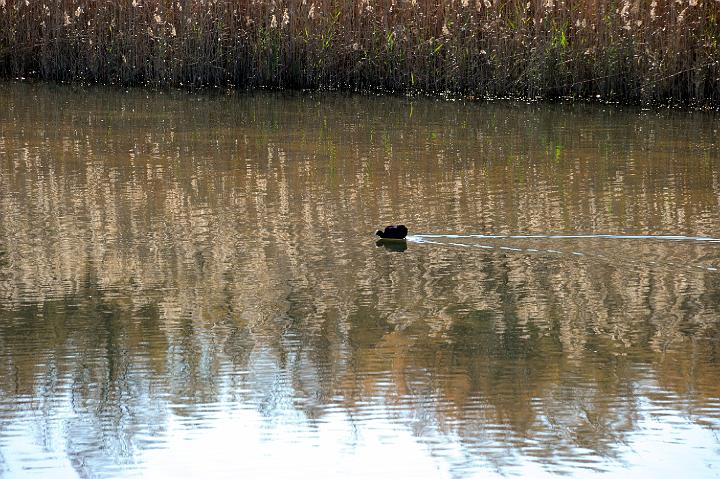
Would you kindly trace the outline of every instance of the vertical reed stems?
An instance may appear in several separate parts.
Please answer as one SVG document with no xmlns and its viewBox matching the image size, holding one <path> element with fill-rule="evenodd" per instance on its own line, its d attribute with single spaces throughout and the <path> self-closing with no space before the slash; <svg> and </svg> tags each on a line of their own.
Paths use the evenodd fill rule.
<svg viewBox="0 0 720 479">
<path fill-rule="evenodd" d="M 595 97 L 626 102 L 675 102 L 720 103 L 720 0 L 360 0 L 353 2 L 338 0 L 0 0 L 0 77 L 32 76 L 50 80 L 181 86 L 212 86 L 377 89 L 400 91 L 450 92 L 478 96 L 556 97 L 560 96 Z"/>
</svg>

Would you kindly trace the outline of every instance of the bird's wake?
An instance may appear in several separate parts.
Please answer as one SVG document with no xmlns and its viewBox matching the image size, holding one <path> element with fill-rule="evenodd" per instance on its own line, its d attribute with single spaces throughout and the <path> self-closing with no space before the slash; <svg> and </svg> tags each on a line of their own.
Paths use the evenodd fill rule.
<svg viewBox="0 0 720 479">
<path fill-rule="evenodd" d="M 580 234 L 568 235 L 546 234 L 520 235 L 458 234 L 416 234 L 407 236 L 407 241 L 419 244 L 430 244 L 457 247 L 467 249 L 493 250 L 506 252 L 563 255 L 584 257 L 601 259 L 607 262 L 613 259 L 603 254 L 578 251 L 564 251 L 560 249 L 550 248 L 546 245 L 534 247 L 519 247 L 502 244 L 503 240 L 646 240 L 676 242 L 691 242 L 707 244 L 720 243 L 720 238 L 696 236 L 672 235 L 624 235 L 602 234 Z M 660 266 L 669 266 L 684 269 L 698 270 L 712 272 L 716 272 L 720 269 L 714 266 L 694 265 L 669 261 L 642 261 L 623 259 L 623 263 L 633 263 L 637 266 L 643 265 Z M 466 242 L 459 242 L 453 240 L 491 240 L 480 243 L 476 241 Z M 501 243 L 494 241 L 499 239 Z"/>
</svg>

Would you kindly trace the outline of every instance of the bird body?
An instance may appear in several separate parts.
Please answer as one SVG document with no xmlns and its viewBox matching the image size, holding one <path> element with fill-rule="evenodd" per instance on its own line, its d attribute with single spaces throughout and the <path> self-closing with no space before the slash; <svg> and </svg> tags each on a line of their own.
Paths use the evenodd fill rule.
<svg viewBox="0 0 720 479">
<path fill-rule="evenodd" d="M 377 230 L 376 235 L 384 239 L 388 239 L 403 240 L 407 236 L 408 230 L 405 225 L 392 225 L 384 227 L 384 230 Z"/>
</svg>

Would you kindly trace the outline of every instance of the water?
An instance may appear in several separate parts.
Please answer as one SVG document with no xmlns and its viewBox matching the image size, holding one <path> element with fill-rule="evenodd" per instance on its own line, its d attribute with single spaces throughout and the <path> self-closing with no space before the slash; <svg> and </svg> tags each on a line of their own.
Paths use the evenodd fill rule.
<svg viewBox="0 0 720 479">
<path fill-rule="evenodd" d="M 720 158 L 717 114 L 568 105 L 474 104 L 332 94 L 257 93 L 185 94 L 3 83 L 0 87 L 0 475 L 7 477 L 556 477 L 720 477 L 720 270 Z M 407 245 L 375 245 L 374 229 L 402 220 L 412 229 Z"/>
</svg>

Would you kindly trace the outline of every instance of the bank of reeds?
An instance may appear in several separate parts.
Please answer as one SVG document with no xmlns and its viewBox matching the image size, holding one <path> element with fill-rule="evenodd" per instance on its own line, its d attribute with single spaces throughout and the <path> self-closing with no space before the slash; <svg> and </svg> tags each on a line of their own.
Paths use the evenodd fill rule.
<svg viewBox="0 0 720 479">
<path fill-rule="evenodd" d="M 397 91 L 451 92 L 482 97 L 595 97 L 622 102 L 671 102 L 720 104 L 720 0 L 362 0 L 354 2 L 339 0 L 0 0 L 0 75 L 6 77 L 29 76 L 52 80 L 128 84 L 259 87 L 382 89 Z"/>
</svg>

